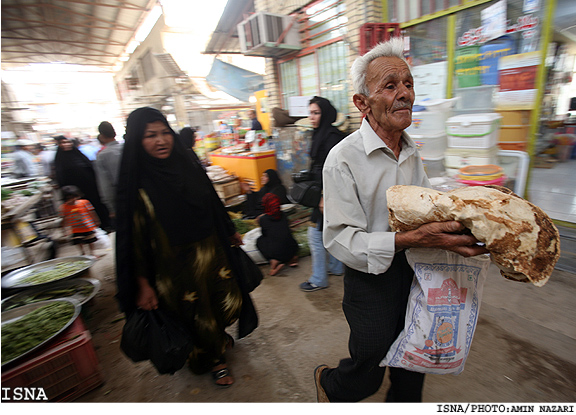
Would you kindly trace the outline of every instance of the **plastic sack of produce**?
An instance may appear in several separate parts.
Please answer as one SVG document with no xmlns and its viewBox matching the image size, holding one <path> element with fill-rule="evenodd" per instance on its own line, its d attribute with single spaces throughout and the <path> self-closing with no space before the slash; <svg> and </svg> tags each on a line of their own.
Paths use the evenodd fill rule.
<svg viewBox="0 0 576 415">
<path fill-rule="evenodd" d="M 262 254 L 258 249 L 256 244 L 258 239 L 262 234 L 262 231 L 260 227 L 258 227 L 247 232 L 243 237 L 243 243 L 245 244 L 240 246 L 257 265 L 266 264 L 269 262 Z"/>
<path fill-rule="evenodd" d="M 380 364 L 382 366 L 392 366 L 423 373 L 436 374 L 458 374 L 463 371 L 465 362 L 471 346 L 480 308 L 483 287 L 490 263 L 489 255 L 483 255 L 467 258 L 455 253 L 443 250 L 418 248 L 407 250 L 406 255 L 408 261 L 416 273 L 411 287 L 404 328 Z"/>
</svg>

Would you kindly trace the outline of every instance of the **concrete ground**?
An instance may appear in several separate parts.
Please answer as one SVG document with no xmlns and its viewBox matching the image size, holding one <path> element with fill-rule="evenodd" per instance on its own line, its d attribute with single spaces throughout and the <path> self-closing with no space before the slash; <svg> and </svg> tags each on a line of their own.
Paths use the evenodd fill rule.
<svg viewBox="0 0 576 415">
<path fill-rule="evenodd" d="M 173 375 L 159 375 L 148 362 L 133 363 L 124 356 L 118 347 L 124 322 L 113 297 L 115 292 L 113 251 L 109 250 L 91 269 L 91 276 L 102 281 L 102 290 L 85 308 L 82 314 L 92 337 L 105 379 L 105 383 L 77 400 L 84 403 L 183 402 L 309 403 L 317 401 L 312 373 L 317 364 L 337 365 L 340 359 L 348 356 L 347 343 L 349 330 L 341 308 L 343 289 L 342 277 L 330 276 L 330 288 L 312 293 L 301 292 L 297 286 L 307 278 L 311 269 L 310 257 L 301 258 L 299 267 L 285 269 L 279 276 L 267 276 L 252 295 L 260 320 L 260 326 L 248 337 L 237 341 L 234 349 L 228 353 L 228 362 L 237 383 L 227 389 L 217 388 L 209 375 L 195 376 L 185 368 Z M 539 403 L 576 401 L 576 279 L 573 273 L 556 270 L 546 285 L 541 288 L 504 279 L 492 265 L 486 282 L 475 336 L 463 373 L 459 375 L 427 375 L 424 387 L 424 401 L 438 403 L 474 402 L 479 403 Z M 386 378 L 381 389 L 365 402 L 383 402 L 388 383 Z M 58 256 L 76 255 L 75 247 L 64 246 Z M 263 264 L 262 269 L 267 275 L 268 266 Z M 228 331 L 235 336 L 235 326 Z"/>
</svg>

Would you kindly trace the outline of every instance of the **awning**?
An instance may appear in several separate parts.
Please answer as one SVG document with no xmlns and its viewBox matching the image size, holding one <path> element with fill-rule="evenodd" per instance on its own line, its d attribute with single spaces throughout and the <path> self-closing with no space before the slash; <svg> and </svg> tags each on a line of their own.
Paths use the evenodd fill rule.
<svg viewBox="0 0 576 415">
<path fill-rule="evenodd" d="M 244 102 L 248 102 L 250 97 L 255 91 L 264 90 L 264 77 L 261 75 L 224 62 L 217 59 L 215 59 L 211 70 L 206 79 L 209 85 L 230 95 Z"/>
</svg>

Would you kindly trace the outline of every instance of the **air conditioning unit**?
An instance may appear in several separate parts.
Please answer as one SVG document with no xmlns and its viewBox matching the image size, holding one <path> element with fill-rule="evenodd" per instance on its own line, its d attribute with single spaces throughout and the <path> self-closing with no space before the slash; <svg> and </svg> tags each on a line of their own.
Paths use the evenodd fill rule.
<svg viewBox="0 0 576 415">
<path fill-rule="evenodd" d="M 241 49 L 244 55 L 266 57 L 279 57 L 301 49 L 298 23 L 295 17 L 264 12 L 259 12 L 252 15 L 237 26 Z"/>
</svg>

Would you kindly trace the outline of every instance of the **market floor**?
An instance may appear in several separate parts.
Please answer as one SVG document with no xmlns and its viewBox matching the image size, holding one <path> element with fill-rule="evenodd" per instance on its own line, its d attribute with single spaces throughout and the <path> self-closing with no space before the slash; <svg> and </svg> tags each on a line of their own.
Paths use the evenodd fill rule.
<svg viewBox="0 0 576 415">
<path fill-rule="evenodd" d="M 340 359 L 347 357 L 348 327 L 341 308 L 343 290 L 342 277 L 330 276 L 330 288 L 312 293 L 302 293 L 297 285 L 306 280 L 311 268 L 310 257 L 301 258 L 299 267 L 285 269 L 279 276 L 267 277 L 252 294 L 260 319 L 260 325 L 250 336 L 236 341 L 236 346 L 228 355 L 228 362 L 237 382 L 226 390 L 213 385 L 210 375 L 195 376 L 185 368 L 173 375 L 159 375 L 148 362 L 133 363 L 124 356 L 118 347 L 124 322 L 113 297 L 115 291 L 113 254 L 111 250 L 91 268 L 91 275 L 102 282 L 102 289 L 82 313 L 93 340 L 105 380 L 102 385 L 76 400 L 87 403 L 160 402 L 184 402 L 309 403 L 317 401 L 312 373 L 317 364 L 337 365 Z M 523 403 L 576 402 L 576 328 L 574 324 L 576 320 L 576 279 L 574 274 L 556 270 L 546 285 L 540 288 L 503 279 L 495 268 L 491 268 L 484 290 L 478 325 L 464 371 L 461 375 L 430 375 L 426 378 L 423 398 L 425 402 L 447 403 L 470 402 L 514 402 Z M 368 398 L 365 402 L 383 402 L 388 383 L 386 378 L 379 392 Z M 73 247 L 63 247 L 60 256 L 74 255 Z M 265 265 L 261 268 L 266 273 L 269 267 Z M 233 326 L 229 332 L 235 335 Z"/>
</svg>

